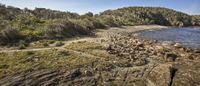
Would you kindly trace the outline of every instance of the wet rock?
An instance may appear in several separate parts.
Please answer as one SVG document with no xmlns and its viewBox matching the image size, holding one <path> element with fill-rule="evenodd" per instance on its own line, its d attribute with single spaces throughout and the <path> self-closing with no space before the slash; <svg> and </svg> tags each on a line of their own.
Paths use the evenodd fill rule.
<svg viewBox="0 0 200 86">
<path fill-rule="evenodd" d="M 150 71 L 150 72 L 147 76 L 148 81 L 156 86 L 169 86 L 169 85 L 171 82 L 171 77 L 172 65 L 170 64 L 158 64 L 157 66 L 152 69 L 152 71 Z"/>
</svg>

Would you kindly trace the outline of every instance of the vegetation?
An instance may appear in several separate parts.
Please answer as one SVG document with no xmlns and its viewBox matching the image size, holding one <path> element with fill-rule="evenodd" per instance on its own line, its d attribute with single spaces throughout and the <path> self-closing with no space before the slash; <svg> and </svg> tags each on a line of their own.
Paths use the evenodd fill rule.
<svg viewBox="0 0 200 86">
<path fill-rule="evenodd" d="M 156 7 L 125 7 L 127 8 L 122 8 L 115 10 L 108 10 L 99 14 L 102 16 L 108 16 L 114 19 L 115 24 L 124 25 L 133 25 L 150 24 L 166 25 L 169 26 L 187 26 L 192 25 L 191 21 L 192 19 L 190 15 L 176 11 L 175 11 L 171 9 Z"/>
<path fill-rule="evenodd" d="M 122 60 L 118 60 L 115 55 L 109 54 L 106 50 L 105 46 L 99 44 L 88 42 L 77 42 L 76 43 L 72 43 L 72 44 L 67 46 L 68 49 L 72 49 L 72 51 L 63 50 L 55 49 L 40 51 L 36 51 L 18 52 L 0 53 L 0 77 L 1 77 L 18 73 L 28 72 L 37 70 L 41 69 L 56 68 L 63 67 L 69 70 L 76 68 L 81 68 L 87 70 L 95 71 L 100 70 L 107 70 L 114 65 L 117 65 L 121 67 L 124 66 L 128 66 L 126 65 L 131 63 L 125 58 L 120 59 Z M 75 52 L 73 52 L 73 50 L 78 50 Z M 88 51 L 88 54 L 81 54 L 83 53 L 87 53 Z M 92 52 L 90 51 L 91 49 L 92 51 Z M 15 57 L 12 56 L 15 55 Z M 108 60 L 111 59 L 113 60 Z"/>
<path fill-rule="evenodd" d="M 196 15 L 192 16 L 192 24 L 198 26 L 200 25 L 200 15 L 198 16 L 199 15 Z"/>
<path fill-rule="evenodd" d="M 58 43 L 57 41 L 55 45 L 57 46 L 61 46 L 65 44 L 64 43 L 60 41 Z"/>
<path fill-rule="evenodd" d="M 89 12 L 83 15 L 80 15 L 76 13 L 64 12 L 58 11 L 42 8 L 35 8 L 34 10 L 30 10 L 26 8 L 24 9 L 20 9 L 15 7 L 9 6 L 7 6 L 0 4 L 0 41 L 1 39 L 0 44 L 16 43 L 20 41 L 20 40 L 24 40 L 25 42 L 29 42 L 42 39 L 60 39 L 67 38 L 75 36 L 84 35 L 90 35 L 92 31 L 93 30 L 99 28 L 99 29 L 103 29 L 107 27 L 111 27 L 131 25 L 155 24 L 161 25 L 174 26 L 181 26 L 200 25 L 200 17 L 198 16 L 193 16 L 180 12 L 175 11 L 171 9 L 156 7 L 132 7 L 122 8 L 115 10 L 108 10 L 103 12 L 99 14 L 95 14 L 95 16 L 93 13 Z"/>
</svg>

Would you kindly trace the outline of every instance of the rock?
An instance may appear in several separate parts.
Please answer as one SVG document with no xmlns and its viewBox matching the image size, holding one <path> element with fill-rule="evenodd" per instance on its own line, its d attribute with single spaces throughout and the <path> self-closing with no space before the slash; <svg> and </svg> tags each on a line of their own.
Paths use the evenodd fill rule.
<svg viewBox="0 0 200 86">
<path fill-rule="evenodd" d="M 163 41 L 162 44 L 164 46 L 169 46 L 175 44 L 171 41 Z"/>
<path fill-rule="evenodd" d="M 177 55 L 172 53 L 166 53 L 165 55 L 165 59 L 169 61 L 175 61 L 175 60 L 177 57 Z"/>
<path fill-rule="evenodd" d="M 150 72 L 146 77 L 149 82 L 150 83 L 154 84 L 156 86 L 169 86 L 169 85 L 171 82 L 171 77 L 172 65 L 170 64 L 158 64 L 157 66 L 152 69 L 152 71 L 150 71 Z"/>
<path fill-rule="evenodd" d="M 175 42 L 174 47 L 178 48 L 182 48 L 183 47 L 182 44 L 178 43 L 176 43 Z"/>
<path fill-rule="evenodd" d="M 9 68 L 9 65 L 5 64 L 0 64 L 0 69 L 5 69 Z"/>
<path fill-rule="evenodd" d="M 194 49 L 195 54 L 196 53 L 200 53 L 200 49 Z"/>
<path fill-rule="evenodd" d="M 140 33 L 137 33 L 133 34 L 134 37 L 136 37 L 140 35 Z"/>
<path fill-rule="evenodd" d="M 188 61 L 186 62 L 180 62 L 176 64 L 175 65 L 176 69 L 177 67 L 178 69 L 174 77 L 172 82 L 172 86 L 199 86 L 200 84 L 200 80 L 199 82 L 200 78 L 200 65 L 199 61 Z"/>
<path fill-rule="evenodd" d="M 160 50 L 164 50 L 164 48 L 165 47 L 159 45 L 155 46 L 156 49 L 160 51 Z"/>
<path fill-rule="evenodd" d="M 93 75 L 91 71 L 86 70 L 85 72 L 84 72 L 86 76 L 92 76 Z"/>
<path fill-rule="evenodd" d="M 143 47 L 145 45 L 141 42 L 139 42 L 135 45 L 139 47 Z"/>
<path fill-rule="evenodd" d="M 137 60 L 134 62 L 134 65 L 138 66 L 142 66 L 148 63 L 146 62 L 145 58 L 142 58 Z"/>
</svg>

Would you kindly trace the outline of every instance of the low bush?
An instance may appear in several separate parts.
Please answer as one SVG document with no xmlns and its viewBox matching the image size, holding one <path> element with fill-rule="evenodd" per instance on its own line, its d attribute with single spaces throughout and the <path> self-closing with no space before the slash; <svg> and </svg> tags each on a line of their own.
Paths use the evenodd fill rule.
<svg viewBox="0 0 200 86">
<path fill-rule="evenodd" d="M 60 41 L 58 42 L 56 42 L 56 46 L 58 47 L 64 45 L 64 43 Z"/>
<path fill-rule="evenodd" d="M 46 42 L 44 42 L 43 45 L 45 47 L 49 46 L 50 45 Z"/>
<path fill-rule="evenodd" d="M 71 36 L 80 35 L 87 34 L 87 31 L 89 30 L 86 30 L 81 26 L 75 23 L 68 20 L 55 20 L 53 21 L 47 25 L 45 27 L 43 30 L 43 32 L 45 36 L 46 37 L 51 39 L 58 38 L 73 37 Z"/>
<path fill-rule="evenodd" d="M 4 44 L 11 43 L 19 41 L 20 37 L 21 39 L 21 34 L 20 34 L 18 29 L 14 28 L 10 27 L 12 28 L 7 28 L 1 31 L 0 33 L 1 35 L 0 34 L 1 38 L 1 42 Z"/>
<path fill-rule="evenodd" d="M 19 49 L 26 49 L 26 46 L 24 44 L 20 44 L 18 48 Z"/>
</svg>

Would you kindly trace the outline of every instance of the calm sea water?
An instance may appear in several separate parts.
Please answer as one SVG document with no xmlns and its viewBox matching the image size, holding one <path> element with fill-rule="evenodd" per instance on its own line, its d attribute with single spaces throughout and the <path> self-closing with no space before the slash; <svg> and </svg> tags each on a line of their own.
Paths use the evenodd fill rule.
<svg viewBox="0 0 200 86">
<path fill-rule="evenodd" d="M 195 28 L 191 27 L 186 27 L 188 28 L 180 28 L 164 29 L 160 30 L 144 31 L 139 33 L 139 37 L 150 39 L 164 41 L 170 41 L 182 43 L 185 47 L 196 48 L 200 48 L 200 29 Z"/>
</svg>

